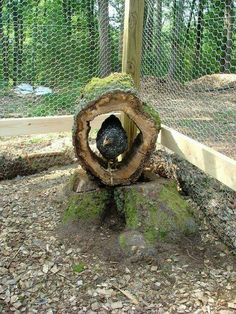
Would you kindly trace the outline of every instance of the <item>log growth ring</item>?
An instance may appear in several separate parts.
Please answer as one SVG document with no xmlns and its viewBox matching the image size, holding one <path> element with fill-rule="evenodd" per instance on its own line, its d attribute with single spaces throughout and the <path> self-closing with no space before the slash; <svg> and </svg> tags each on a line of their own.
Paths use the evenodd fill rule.
<svg viewBox="0 0 236 314">
<path fill-rule="evenodd" d="M 155 146 L 159 130 L 151 117 L 145 112 L 144 112 L 142 104 L 138 97 L 131 93 L 117 90 L 104 94 L 99 99 L 89 103 L 75 116 L 73 138 L 73 142 L 76 154 L 83 168 L 87 170 L 93 175 L 98 178 L 106 185 L 122 185 L 129 184 L 136 181 L 142 172 L 146 162 L 150 155 L 155 150 Z M 117 169 L 112 170 L 112 179 L 111 177 L 111 173 L 106 167 L 106 163 L 91 150 L 88 141 L 88 137 L 90 129 L 90 122 L 100 115 L 118 111 L 125 113 L 136 125 L 140 131 L 140 133 L 136 138 L 130 150 L 119 164 Z"/>
</svg>

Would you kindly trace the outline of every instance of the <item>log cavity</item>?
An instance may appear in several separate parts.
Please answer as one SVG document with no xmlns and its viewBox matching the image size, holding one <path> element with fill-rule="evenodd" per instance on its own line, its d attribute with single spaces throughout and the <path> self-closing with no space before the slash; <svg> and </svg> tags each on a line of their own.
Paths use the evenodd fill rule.
<svg viewBox="0 0 236 314">
<path fill-rule="evenodd" d="M 144 167 L 155 147 L 158 133 L 160 129 L 160 121 L 158 113 L 149 105 L 141 101 L 135 88 L 131 77 L 123 73 L 115 73 L 108 77 L 103 79 L 94 79 L 84 87 L 83 96 L 79 101 L 77 113 L 75 115 L 73 131 L 73 143 L 76 155 L 82 167 L 88 172 L 100 180 L 103 184 L 111 186 L 120 185 L 126 185 L 137 181 L 143 171 Z M 131 147 L 125 154 L 124 158 L 113 167 L 115 168 L 108 167 L 108 161 L 97 154 L 96 149 L 92 149 L 88 138 L 90 133 L 93 121 L 100 116 L 106 114 L 108 118 L 113 112 L 118 112 L 132 120 L 137 127 L 139 131 Z"/>
<path fill-rule="evenodd" d="M 142 135 L 140 130 L 136 124 L 137 130 L 137 134 L 135 138 L 132 142 L 131 144 L 131 148 L 130 150 L 126 149 L 125 152 L 117 156 L 116 161 L 108 164 L 108 160 L 106 160 L 99 151 L 96 143 L 96 139 L 98 134 L 98 131 L 101 129 L 103 122 L 113 115 L 115 115 L 120 122 L 124 119 L 124 113 L 123 115 L 121 111 L 119 112 L 115 112 L 108 114 L 102 114 L 98 116 L 93 120 L 89 123 L 88 121 L 90 130 L 88 136 L 88 144 L 91 151 L 91 154 L 95 154 L 94 158 L 97 158 L 98 162 L 107 170 L 109 166 L 114 170 L 119 168 L 122 167 L 122 161 L 125 157 L 127 153 L 132 154 L 137 147 L 141 144 L 142 140 Z"/>
</svg>

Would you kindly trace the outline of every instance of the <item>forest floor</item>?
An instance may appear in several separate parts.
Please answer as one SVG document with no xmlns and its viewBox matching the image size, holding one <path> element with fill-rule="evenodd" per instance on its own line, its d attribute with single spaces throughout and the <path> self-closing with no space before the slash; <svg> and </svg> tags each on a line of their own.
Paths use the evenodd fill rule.
<svg viewBox="0 0 236 314">
<path fill-rule="evenodd" d="M 235 257 L 217 238 L 205 222 L 201 222 L 199 237 L 194 239 L 186 238 L 181 243 L 171 244 L 158 244 L 157 249 L 158 255 L 152 259 L 142 259 L 134 261 L 123 255 L 118 246 L 118 230 L 111 229 L 107 223 L 95 226 L 82 226 L 77 223 L 63 224 L 62 219 L 66 204 L 60 198 L 63 185 L 68 181 L 76 165 L 50 169 L 42 173 L 0 182 L 0 227 L 1 231 L 0 290 L 0 312 L 4 314 L 16 313 L 84 313 L 88 314 L 101 313 L 193 313 L 198 314 L 207 313 L 232 314 L 236 312 L 236 270 Z"/>
</svg>

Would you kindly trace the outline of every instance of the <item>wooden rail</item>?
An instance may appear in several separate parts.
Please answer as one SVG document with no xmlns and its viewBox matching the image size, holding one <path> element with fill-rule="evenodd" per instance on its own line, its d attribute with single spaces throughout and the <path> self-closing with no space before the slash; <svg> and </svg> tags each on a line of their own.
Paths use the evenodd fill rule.
<svg viewBox="0 0 236 314">
<path fill-rule="evenodd" d="M 176 153 L 219 181 L 236 191 L 236 161 L 212 149 L 207 146 L 196 141 L 162 124 L 162 129 L 158 141 L 161 144 Z M 0 119 L 0 137 L 7 136 L 14 136 L 38 134 L 45 134 L 53 132 L 71 132 L 73 121 L 73 116 L 58 116 L 50 117 L 30 118 L 8 119 Z M 110 114 L 95 118 L 91 125 L 92 128 L 99 128 L 104 119 Z"/>
</svg>

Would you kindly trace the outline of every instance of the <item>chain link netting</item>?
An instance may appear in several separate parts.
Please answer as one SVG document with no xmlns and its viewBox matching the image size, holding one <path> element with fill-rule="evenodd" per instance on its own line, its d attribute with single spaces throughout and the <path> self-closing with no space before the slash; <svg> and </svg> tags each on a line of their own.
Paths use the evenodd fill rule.
<svg viewBox="0 0 236 314">
<path fill-rule="evenodd" d="M 159 0 L 146 0 L 145 5 L 144 28 L 142 63 L 142 95 L 155 106 L 160 113 L 163 123 L 231 157 L 236 159 L 236 101 L 236 75 L 235 18 L 236 2 L 232 0 L 217 0 L 213 1 L 201 0 L 175 0 L 171 1 Z"/>
</svg>

